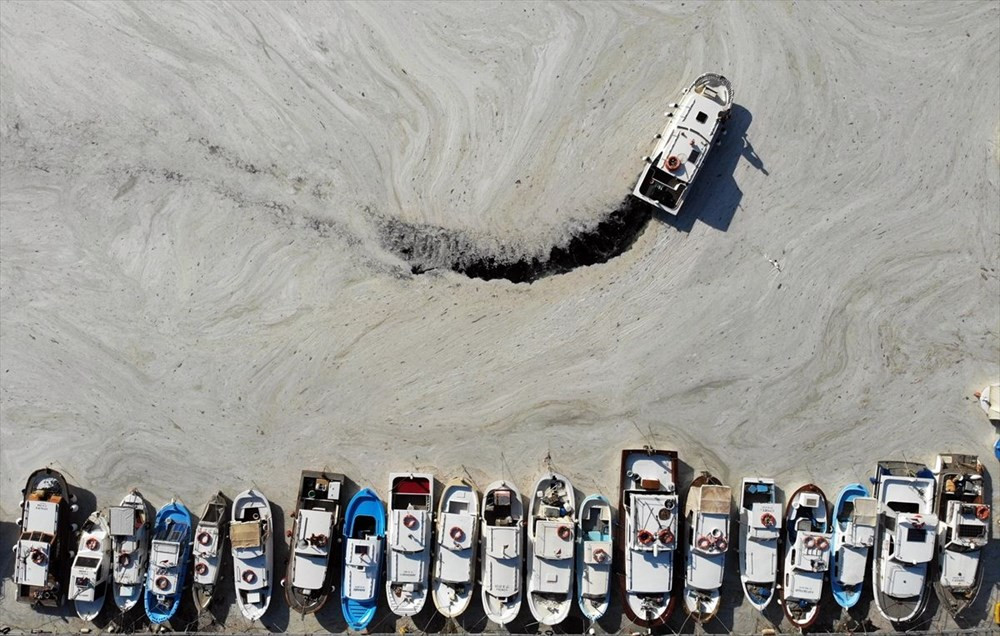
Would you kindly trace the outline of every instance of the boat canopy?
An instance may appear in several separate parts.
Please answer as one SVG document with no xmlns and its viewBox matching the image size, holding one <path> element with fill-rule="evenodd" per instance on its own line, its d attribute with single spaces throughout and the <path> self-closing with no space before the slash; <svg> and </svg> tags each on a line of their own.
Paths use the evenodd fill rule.
<svg viewBox="0 0 1000 636">
<path fill-rule="evenodd" d="M 261 547 L 261 529 L 259 521 L 249 521 L 245 522 L 232 522 L 230 528 L 230 538 L 233 549 L 252 549 Z"/>
</svg>

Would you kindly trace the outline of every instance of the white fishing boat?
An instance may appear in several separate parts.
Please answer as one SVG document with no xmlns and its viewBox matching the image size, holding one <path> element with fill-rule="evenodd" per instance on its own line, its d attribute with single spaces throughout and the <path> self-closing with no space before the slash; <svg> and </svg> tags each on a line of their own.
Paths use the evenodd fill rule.
<svg viewBox="0 0 1000 636">
<path fill-rule="evenodd" d="M 523 534 L 524 514 L 521 495 L 514 485 L 504 481 L 498 481 L 490 484 L 485 491 L 481 524 L 482 596 L 484 611 L 488 619 L 503 626 L 516 618 L 522 603 Z"/>
<path fill-rule="evenodd" d="M 319 611 L 326 603 L 330 594 L 331 578 L 337 567 L 334 547 L 341 532 L 342 514 L 342 494 L 345 475 L 320 471 L 305 470 L 301 472 L 299 489 L 292 527 L 288 532 L 289 544 L 289 556 L 285 577 L 282 583 L 286 600 L 290 609 L 303 615 Z"/>
<path fill-rule="evenodd" d="M 773 479 L 755 477 L 742 479 L 740 510 L 740 571 L 742 588 L 747 599 L 753 607 L 761 611 L 765 610 L 774 597 L 778 573 L 778 550 L 782 525 L 782 506 L 778 499 Z"/>
<path fill-rule="evenodd" d="M 794 492 L 788 502 L 785 523 L 787 538 L 780 602 L 786 616 L 793 625 L 803 630 L 809 627 L 816 621 L 822 596 L 823 582 L 830 565 L 830 550 L 829 517 L 827 500 L 821 489 L 812 484 L 807 484 Z"/>
<path fill-rule="evenodd" d="M 434 477 L 429 474 L 395 473 L 390 475 L 389 516 L 386 593 L 390 610 L 400 616 L 412 616 L 420 612 L 427 600 L 430 558 L 432 543 Z"/>
<path fill-rule="evenodd" d="M 233 561 L 237 604 L 244 616 L 251 621 L 259 620 L 266 612 L 269 606 L 272 590 L 273 556 L 273 518 L 269 502 L 263 494 L 253 488 L 239 494 L 233 500 L 231 521 L 229 530 Z"/>
<path fill-rule="evenodd" d="M 854 606 L 860 599 L 866 572 L 869 551 L 874 542 L 877 513 L 877 503 L 875 499 L 868 496 L 868 491 L 863 484 L 851 484 L 840 490 L 835 501 L 833 513 L 833 533 L 831 543 L 832 560 L 830 573 L 831 585 L 834 598 L 840 606 L 846 609 Z"/>
<path fill-rule="evenodd" d="M 910 623 L 919 617 L 926 605 L 929 567 L 934 559 L 936 543 L 937 516 L 934 511 L 935 480 L 932 473 L 923 465 L 899 461 L 883 461 L 878 463 L 874 495 L 878 502 L 878 521 L 875 544 L 877 552 L 875 557 L 873 583 L 875 604 L 881 614 L 894 623 Z"/>
<path fill-rule="evenodd" d="M 69 599 L 74 601 L 77 615 L 85 621 L 93 621 L 100 613 L 104 605 L 107 590 L 111 580 L 111 543 L 108 522 L 102 511 L 98 510 L 91 514 L 81 528 L 77 551 L 71 568 L 69 582 Z"/>
<path fill-rule="evenodd" d="M 475 578 L 476 547 L 478 542 L 479 497 L 474 485 L 462 478 L 456 478 L 445 484 L 437 512 L 437 543 L 432 571 L 432 595 L 438 611 L 447 618 L 459 617 L 468 607 L 474 592 Z"/>
<path fill-rule="evenodd" d="M 76 531 L 78 527 L 70 521 L 70 513 L 77 511 L 76 498 L 62 474 L 50 468 L 44 468 L 31 473 L 22 492 L 21 515 L 17 521 L 20 531 L 17 543 L 12 547 L 15 554 L 13 579 L 16 586 L 16 600 L 33 606 L 58 607 L 65 601 L 66 595 L 64 584 L 73 550 L 71 533 Z"/>
<path fill-rule="evenodd" d="M 154 514 L 152 506 L 146 501 L 138 490 L 132 489 L 124 498 L 119 506 L 111 507 L 109 511 L 109 522 L 114 562 L 112 571 L 113 587 L 113 595 L 116 605 L 121 612 L 126 612 L 133 608 L 141 599 L 147 572 L 150 539 Z"/>
<path fill-rule="evenodd" d="M 575 494 L 572 484 L 565 476 L 555 473 L 548 473 L 537 481 L 532 498 L 528 529 L 527 556 L 527 573 L 528 605 L 532 614 L 541 625 L 551 626 L 562 622 L 568 614 L 573 600 L 573 582 L 575 535 Z"/>
<path fill-rule="evenodd" d="M 650 628 L 663 625 L 671 614 L 676 603 L 675 586 L 675 557 L 678 532 L 677 452 L 646 449 L 622 450 L 621 479 L 621 499 L 619 503 L 620 561 L 624 563 L 624 576 L 621 584 L 624 591 L 624 609 L 627 617 L 638 626 Z"/>
<path fill-rule="evenodd" d="M 729 544 L 729 518 L 731 510 L 731 488 L 722 485 L 721 481 L 708 473 L 703 473 L 692 482 L 685 503 L 685 531 L 688 537 L 685 584 L 683 596 L 686 611 L 696 622 L 705 623 L 715 617 L 721 604 L 721 590 L 725 568 L 725 558 Z"/>
<path fill-rule="evenodd" d="M 657 136 L 657 142 L 651 155 L 645 158 L 647 164 L 640 176 L 632 194 L 639 199 L 672 215 L 678 214 L 691 186 L 703 167 L 722 124 L 730 116 L 733 100 L 733 90 L 729 80 L 718 74 L 708 73 L 700 76 L 685 90 L 681 99 L 668 114 L 669 120 L 663 132 Z"/>
<path fill-rule="evenodd" d="M 989 420 L 993 422 L 1000 422 L 1000 384 L 991 384 L 983 388 L 977 395 L 981 407 L 986 414 Z"/>
<path fill-rule="evenodd" d="M 192 591 L 196 606 L 199 612 L 208 608 L 217 590 L 220 577 L 221 563 L 224 552 L 224 544 L 229 521 L 229 500 L 223 493 L 217 492 L 207 503 L 195 530 L 193 582 Z"/>
<path fill-rule="evenodd" d="M 976 455 L 944 454 L 938 456 L 934 472 L 938 480 L 937 512 L 940 523 L 938 533 L 940 552 L 938 559 L 938 575 L 934 585 L 941 603 L 954 616 L 960 615 L 973 603 L 980 591 L 984 575 L 983 552 L 989 542 L 991 507 L 985 498 L 984 467 Z"/>
<path fill-rule="evenodd" d="M 600 495 L 591 495 L 582 502 L 580 507 L 577 532 L 580 545 L 577 551 L 576 576 L 578 604 L 584 617 L 592 623 L 600 619 L 606 612 L 609 606 L 613 548 L 612 521 L 611 505 L 606 498 Z"/>
</svg>

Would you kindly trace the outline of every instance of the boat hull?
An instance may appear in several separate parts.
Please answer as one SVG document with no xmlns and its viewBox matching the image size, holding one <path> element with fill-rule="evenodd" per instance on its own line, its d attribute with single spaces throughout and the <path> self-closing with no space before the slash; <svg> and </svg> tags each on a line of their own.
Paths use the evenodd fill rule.
<svg viewBox="0 0 1000 636">
<path fill-rule="evenodd" d="M 156 563 L 150 563 L 145 588 L 144 600 L 146 613 L 151 622 L 158 625 L 166 622 L 175 615 L 179 606 L 187 574 L 187 567 L 191 549 L 191 517 L 187 508 L 182 503 L 172 502 L 158 511 L 154 528 L 154 537 L 172 527 L 183 529 L 183 536 L 180 541 L 180 552 L 177 559 L 176 572 L 176 582 L 170 593 L 158 594 L 154 590 L 158 589 L 158 583 L 162 578 L 162 569 Z"/>
<path fill-rule="evenodd" d="M 489 620 L 500 625 L 508 624 L 517 617 L 522 604 L 524 527 L 524 511 L 520 493 L 513 484 L 501 481 L 491 483 L 484 491 L 480 538 L 480 546 L 482 570 L 482 600 L 484 612 Z M 498 520 L 499 510 L 498 498 L 500 494 L 511 500 L 506 504 L 508 515 L 501 526 Z"/>
<path fill-rule="evenodd" d="M 152 529 L 155 512 L 152 507 L 137 490 L 133 489 L 121 501 L 119 508 L 132 511 L 132 528 L 130 533 L 116 535 L 112 526 L 112 552 L 116 560 L 112 573 L 113 582 L 112 594 L 116 606 L 122 612 L 128 612 L 138 604 L 143 595 L 148 564 L 149 539 Z"/>
<path fill-rule="evenodd" d="M 69 578 L 69 597 L 73 600 L 77 616 L 86 621 L 93 621 L 100 613 L 104 605 L 111 577 L 110 558 L 111 542 L 107 520 L 100 511 L 94 511 L 81 530 L 76 554 Z M 98 564 L 94 567 L 81 566 L 82 558 L 90 561 L 97 560 Z"/>
<path fill-rule="evenodd" d="M 339 565 L 337 558 L 339 551 L 335 545 L 342 531 L 342 495 L 345 478 L 342 474 L 307 470 L 301 472 L 299 489 L 288 546 L 289 554 L 285 577 L 282 582 L 286 602 L 291 610 L 303 615 L 317 612 L 325 606 L 329 599 L 333 575 Z M 316 574 L 317 570 L 322 570 L 322 574 Z"/>
<path fill-rule="evenodd" d="M 22 535 L 15 547 L 15 569 L 14 580 L 17 592 L 16 600 L 37 607 L 60 607 L 68 595 L 63 582 L 67 580 L 70 563 L 71 537 L 71 513 L 76 507 L 76 497 L 62 474 L 48 467 L 31 473 L 22 492 L 24 498 L 19 523 Z M 37 529 L 53 536 L 52 541 L 47 543 L 26 539 L 23 535 L 30 534 L 28 505 L 41 506 L 50 511 L 56 520 L 55 527 Z M 34 499 L 36 493 L 43 493 Z"/>
<path fill-rule="evenodd" d="M 868 490 L 862 484 L 851 484 L 840 490 L 835 501 L 832 518 L 834 529 L 833 537 L 831 541 L 831 553 L 837 555 L 844 541 L 844 528 L 839 520 L 846 505 L 855 498 L 868 496 Z M 831 564 L 830 577 L 832 594 L 839 606 L 848 609 L 857 604 L 860 599 L 862 591 L 862 585 L 850 586 L 843 582 L 840 569 L 844 559 L 834 559 Z"/>
<path fill-rule="evenodd" d="M 681 569 L 671 564 L 672 572 L 669 583 L 669 589 L 661 592 L 630 592 L 627 583 L 630 565 L 628 543 L 626 532 L 631 506 L 627 492 L 623 485 L 630 480 L 627 474 L 629 458 L 634 455 L 642 455 L 670 462 L 672 484 L 677 485 L 677 466 L 678 454 L 674 451 L 647 449 L 626 449 L 622 451 L 618 513 L 619 517 L 618 529 L 619 533 L 615 540 L 617 561 L 621 564 L 618 577 L 618 589 L 624 601 L 623 608 L 626 617 L 638 627 L 653 628 L 664 625 L 673 613 L 677 600 L 677 590 L 682 586 Z M 682 537 L 678 536 L 674 539 L 677 545 L 681 545 Z M 676 560 L 676 554 L 672 558 Z"/>
<path fill-rule="evenodd" d="M 394 614 L 404 617 L 416 615 L 422 610 L 427 600 L 432 541 L 434 492 L 434 475 L 417 473 L 409 474 L 391 474 L 386 562 L 387 577 L 385 589 L 388 606 Z"/>
<path fill-rule="evenodd" d="M 244 618 L 251 622 L 260 620 L 268 611 L 273 592 L 273 559 L 274 555 L 273 536 L 273 514 L 270 503 L 264 494 L 255 489 L 248 489 L 233 498 L 230 520 L 230 541 L 237 606 Z"/>
<path fill-rule="evenodd" d="M 596 622 L 605 614 L 609 606 L 612 574 L 611 558 L 614 553 L 611 523 L 612 514 L 610 502 L 602 495 L 591 495 L 584 499 L 580 506 L 577 529 L 580 545 L 576 555 L 576 585 L 577 603 L 584 617 L 591 622 Z M 585 595 L 584 590 L 592 586 L 596 587 L 590 593 Z M 591 522 L 595 517 L 602 520 L 596 524 Z M 603 581 L 603 595 L 599 592 Z"/>
<path fill-rule="evenodd" d="M 222 562 L 225 551 L 225 542 L 230 502 L 224 494 L 220 492 L 211 498 L 204 508 L 195 532 L 192 594 L 197 610 L 201 612 L 208 609 L 218 588 L 218 583 L 221 577 Z"/>
<path fill-rule="evenodd" d="M 552 626 L 560 623 L 568 616 L 573 600 L 573 583 L 575 559 L 575 495 L 572 484 L 565 476 L 550 472 L 536 482 L 532 501 L 527 546 L 527 599 L 530 612 L 541 625 Z M 539 548 L 539 542 L 547 542 L 562 541 L 560 547 L 548 550 L 553 553 L 546 555 Z M 544 501 L 544 493 L 555 489 L 564 494 L 549 502 Z M 564 583 L 566 587 L 546 590 L 541 587 L 553 580 Z M 546 536 L 544 524 L 559 524 L 559 530 Z M 560 532 L 565 529 L 566 539 Z M 551 508 L 551 513 L 542 514 Z"/>
<path fill-rule="evenodd" d="M 378 581 L 381 577 L 382 557 L 381 553 L 386 531 L 386 513 L 382 502 L 372 490 L 364 489 L 356 494 L 347 505 L 344 520 L 344 582 L 341 589 L 341 609 L 346 622 L 351 629 L 357 631 L 365 629 L 375 616 L 379 591 Z M 365 584 L 364 594 L 358 592 L 349 573 L 350 568 L 364 567 L 353 560 L 350 553 L 352 540 L 372 540 L 367 548 L 376 550 L 375 554 L 365 553 L 365 563 L 372 565 L 360 582 Z"/>
<path fill-rule="evenodd" d="M 458 478 L 445 485 L 437 511 L 437 541 L 432 572 L 432 597 L 437 610 L 446 618 L 454 618 L 465 612 L 471 603 L 475 585 L 475 566 L 478 537 L 479 494 L 469 480 Z"/>
<path fill-rule="evenodd" d="M 781 506 L 777 499 L 774 479 L 749 476 L 742 481 L 740 505 L 740 547 L 739 560 L 741 587 L 745 597 L 752 607 L 763 612 L 774 598 L 777 586 L 778 566 L 778 550 L 781 538 L 780 534 Z M 763 525 L 765 517 L 771 517 L 770 525 Z M 751 531 L 759 536 L 751 538 Z M 755 526 L 755 530 L 751 530 L 751 524 Z"/>
<path fill-rule="evenodd" d="M 789 504 L 786 513 L 785 525 L 788 538 L 786 542 L 785 567 L 786 582 L 789 573 L 792 569 L 791 556 L 792 552 L 791 547 L 795 544 L 796 522 L 799 518 L 792 505 L 802 494 L 814 494 L 819 496 L 823 512 L 824 523 L 820 524 L 814 531 L 824 533 L 828 531 L 829 525 L 829 519 L 826 496 L 818 486 L 811 484 L 806 484 L 795 491 L 788 500 Z M 781 587 L 782 607 L 786 618 L 795 626 L 801 629 L 805 629 L 811 626 L 816 621 L 822 598 L 811 600 L 789 596 L 789 586 L 787 583 Z M 822 581 L 825 576 L 825 571 L 820 577 L 820 588 L 822 588 Z"/>
</svg>

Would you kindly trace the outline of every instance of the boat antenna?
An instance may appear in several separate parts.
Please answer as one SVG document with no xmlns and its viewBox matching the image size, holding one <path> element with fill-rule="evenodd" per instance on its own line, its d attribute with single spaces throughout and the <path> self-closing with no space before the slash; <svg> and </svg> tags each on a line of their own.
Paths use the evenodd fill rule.
<svg viewBox="0 0 1000 636">
<path fill-rule="evenodd" d="M 640 435 L 644 440 L 646 442 L 645 447 L 646 451 L 652 450 L 655 446 L 651 426 L 647 432 L 642 430 L 636 422 L 632 419 L 632 424 Z"/>
</svg>

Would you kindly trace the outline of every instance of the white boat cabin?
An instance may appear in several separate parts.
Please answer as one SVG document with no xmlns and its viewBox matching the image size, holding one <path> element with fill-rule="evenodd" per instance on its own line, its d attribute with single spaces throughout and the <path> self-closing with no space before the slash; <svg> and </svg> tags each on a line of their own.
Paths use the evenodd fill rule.
<svg viewBox="0 0 1000 636">
<path fill-rule="evenodd" d="M 470 582 L 470 561 L 472 554 L 477 518 L 474 513 L 475 505 L 474 499 L 475 493 L 470 489 L 462 489 L 451 493 L 447 508 L 440 515 L 440 527 L 447 530 L 447 534 L 438 537 L 442 549 L 438 556 L 438 567 L 437 578 L 447 583 L 464 584 Z"/>
<path fill-rule="evenodd" d="M 869 550 L 874 543 L 877 523 L 877 501 L 870 497 L 856 497 L 850 502 L 854 505 L 847 519 L 846 531 L 842 536 L 842 540 L 838 545 L 838 552 L 836 556 L 840 561 L 840 569 L 839 576 L 841 583 L 847 586 L 857 586 L 863 584 L 866 569 Z"/>
<path fill-rule="evenodd" d="M 755 502 L 746 514 L 747 539 L 744 549 L 745 575 L 748 581 L 766 583 L 775 582 L 778 568 L 777 547 L 783 524 L 781 504 L 774 502 Z"/>
<path fill-rule="evenodd" d="M 692 500 L 686 505 L 692 510 L 691 529 L 688 548 L 689 554 L 686 581 L 689 586 L 701 590 L 715 590 L 722 586 L 726 551 L 729 543 L 729 523 L 731 488 L 726 486 L 706 485 L 699 488 L 692 488 L 688 496 Z"/>
<path fill-rule="evenodd" d="M 157 595 L 166 596 L 173 595 L 179 591 L 180 560 L 184 555 L 184 548 L 182 544 L 188 541 L 188 526 L 170 526 L 161 530 L 155 534 L 151 545 L 150 560 L 151 569 L 149 583 Z"/>
<path fill-rule="evenodd" d="M 334 520 L 332 512 L 320 509 L 300 509 L 298 513 L 293 552 L 294 564 L 292 586 L 304 590 L 317 590 L 322 589 L 326 576 L 332 542 L 331 535 Z"/>
<path fill-rule="evenodd" d="M 981 550 L 987 545 L 989 532 L 990 507 L 984 504 L 974 504 L 952 501 L 948 505 L 946 522 L 944 527 L 945 543 L 941 558 L 941 584 L 948 587 L 963 588 L 975 585 L 981 556 Z"/>
<path fill-rule="evenodd" d="M 348 598 L 359 601 L 367 601 L 376 597 L 382 554 L 382 537 L 370 535 L 366 538 L 347 538 L 344 590 Z"/>
<path fill-rule="evenodd" d="M 482 584 L 489 595 L 502 599 L 513 596 L 520 591 L 521 529 L 516 526 L 486 526 L 484 530 L 484 547 L 487 556 L 492 557 L 484 561 L 486 565 Z M 496 497 L 500 498 L 503 494 L 498 492 Z"/>
<path fill-rule="evenodd" d="M 785 573 L 786 597 L 814 602 L 818 602 L 821 597 L 824 577 L 830 563 L 830 536 L 826 534 L 801 530 L 796 533 L 795 543 L 791 548 L 789 560 L 791 567 Z M 799 521 L 807 525 L 810 521 L 804 519 Z"/>
</svg>

